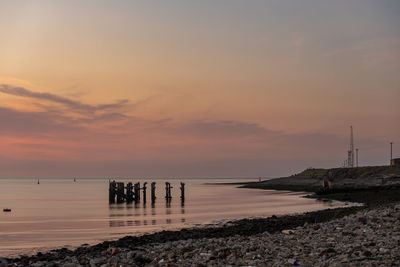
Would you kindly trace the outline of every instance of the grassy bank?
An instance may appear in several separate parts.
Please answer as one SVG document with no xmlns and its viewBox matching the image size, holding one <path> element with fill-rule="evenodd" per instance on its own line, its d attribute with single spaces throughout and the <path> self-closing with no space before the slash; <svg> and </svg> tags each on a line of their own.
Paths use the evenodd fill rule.
<svg viewBox="0 0 400 267">
<path fill-rule="evenodd" d="M 365 166 L 367 167 L 344 168 L 322 169 L 308 169 L 297 174 L 291 176 L 272 179 L 256 183 L 249 183 L 240 187 L 249 188 L 296 191 L 301 191 L 313 193 L 310 197 L 317 198 L 321 198 L 364 203 L 370 207 L 388 203 L 400 201 L 400 166 Z M 330 190 L 322 190 L 322 181 L 328 174 L 329 171 L 332 175 L 335 187 Z"/>
</svg>

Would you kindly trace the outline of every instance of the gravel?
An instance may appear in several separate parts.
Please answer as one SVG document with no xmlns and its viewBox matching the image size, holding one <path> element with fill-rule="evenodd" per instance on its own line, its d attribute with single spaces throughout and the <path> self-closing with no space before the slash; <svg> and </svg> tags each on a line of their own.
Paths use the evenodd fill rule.
<svg viewBox="0 0 400 267">
<path fill-rule="evenodd" d="M 283 229 L 279 231 L 267 231 L 245 235 L 236 234 L 222 237 L 207 237 L 172 241 L 152 242 L 127 246 L 122 246 L 123 243 L 108 243 L 110 247 L 104 249 L 100 246 L 95 246 L 73 252 L 65 250 L 54 251 L 54 257 L 48 252 L 44 258 L 39 256 L 21 258 L 15 261 L 9 260 L 9 266 L 35 266 L 39 267 L 50 266 L 151 266 L 296 266 L 400 266 L 400 204 L 396 203 L 373 209 L 365 209 L 351 215 L 342 218 L 320 223 L 311 223 L 306 221 L 303 225 L 290 229 Z"/>
</svg>

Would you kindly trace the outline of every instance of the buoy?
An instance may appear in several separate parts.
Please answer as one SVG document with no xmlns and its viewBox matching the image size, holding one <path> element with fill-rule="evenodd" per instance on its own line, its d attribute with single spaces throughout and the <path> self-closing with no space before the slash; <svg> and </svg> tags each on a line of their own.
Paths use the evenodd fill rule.
<svg viewBox="0 0 400 267">
<path fill-rule="evenodd" d="M 7 208 L 5 208 L 4 207 L 3 212 L 11 212 L 11 209 Z"/>
</svg>

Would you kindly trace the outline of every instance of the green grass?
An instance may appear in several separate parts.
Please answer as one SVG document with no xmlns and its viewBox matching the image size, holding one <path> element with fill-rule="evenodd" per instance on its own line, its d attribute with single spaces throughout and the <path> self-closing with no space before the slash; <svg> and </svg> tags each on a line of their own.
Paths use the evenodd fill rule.
<svg viewBox="0 0 400 267">
<path fill-rule="evenodd" d="M 307 169 L 300 173 L 295 176 L 300 176 L 321 179 L 327 175 L 328 171 L 332 171 L 333 178 L 357 178 L 381 176 L 392 175 L 400 175 L 400 166 L 364 166 L 366 167 L 343 168 L 321 169 L 323 168 L 311 169 Z"/>
<path fill-rule="evenodd" d="M 315 178 L 321 178 L 327 175 L 328 169 L 316 168 L 310 168 L 308 169 L 307 169 L 298 174 L 294 175 L 297 176 L 301 176 Z"/>
<path fill-rule="evenodd" d="M 317 180 L 321 180 L 326 177 L 329 171 L 331 171 L 334 179 L 360 179 L 368 177 L 381 177 L 389 175 L 400 175 L 400 166 L 364 166 L 366 167 L 343 168 L 338 168 L 326 169 L 320 168 L 312 169 L 314 168 L 307 169 L 293 176 L 292 176 L 294 180 L 297 177 L 301 177 L 312 178 Z M 316 183 L 310 184 L 299 185 L 279 184 L 270 184 L 268 182 L 264 183 L 249 183 L 240 187 L 251 188 L 255 188 L 277 190 L 299 191 L 310 192 L 320 192 L 322 188 L 320 184 L 316 185 Z"/>
</svg>

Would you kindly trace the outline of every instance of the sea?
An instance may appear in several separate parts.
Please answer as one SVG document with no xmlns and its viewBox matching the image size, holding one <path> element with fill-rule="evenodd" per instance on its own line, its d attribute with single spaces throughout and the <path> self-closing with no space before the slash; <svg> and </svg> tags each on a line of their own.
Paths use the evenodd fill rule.
<svg viewBox="0 0 400 267">
<path fill-rule="evenodd" d="M 170 179 L 117 179 L 122 182 L 142 183 L 147 182 L 147 197 L 146 202 L 142 198 L 140 203 L 131 203 L 109 204 L 109 180 L 92 178 L 82 179 L 40 179 L 39 185 L 37 179 L 0 179 L 0 257 L 17 257 L 21 255 L 29 255 L 64 247 L 72 249 L 83 244 L 94 244 L 107 240 L 115 240 L 127 235 L 140 235 L 165 230 L 174 230 L 193 227 L 201 227 L 213 224 L 220 225 L 231 220 L 246 218 L 266 217 L 276 215 L 293 214 L 343 206 L 347 203 L 335 201 L 325 202 L 303 197 L 307 193 L 295 192 L 239 188 L 234 184 L 213 184 L 217 183 L 231 183 L 257 181 L 253 179 L 235 178 L 215 179 Z M 165 198 L 165 181 L 172 185 L 172 199 L 168 203 Z M 152 203 L 150 197 L 150 182 L 156 182 L 156 201 Z M 185 200 L 180 200 L 180 182 L 185 182 Z M 11 209 L 11 212 L 3 212 L 5 208 Z"/>
</svg>

